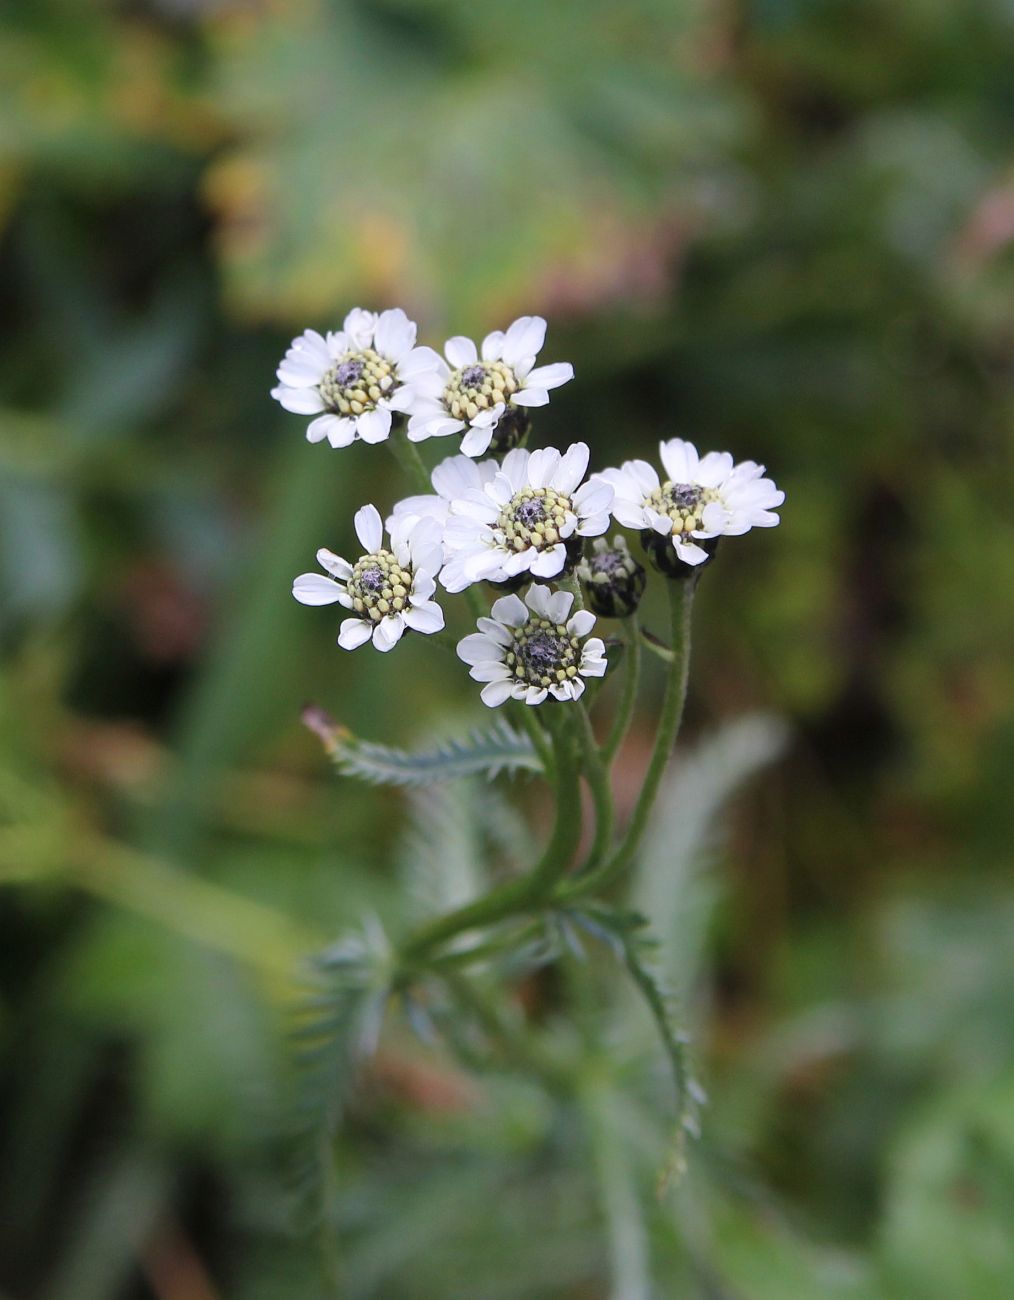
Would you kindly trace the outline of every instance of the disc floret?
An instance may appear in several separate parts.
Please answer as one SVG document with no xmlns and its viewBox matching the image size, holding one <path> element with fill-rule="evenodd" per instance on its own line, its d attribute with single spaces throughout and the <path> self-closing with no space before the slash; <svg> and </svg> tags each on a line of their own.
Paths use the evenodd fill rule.
<svg viewBox="0 0 1014 1300">
<path fill-rule="evenodd" d="M 372 348 L 357 351 L 349 351 L 327 371 L 320 382 L 320 393 L 328 411 L 346 416 L 358 416 L 367 411 L 375 410 L 377 405 L 394 384 L 393 365 Z"/>
</svg>

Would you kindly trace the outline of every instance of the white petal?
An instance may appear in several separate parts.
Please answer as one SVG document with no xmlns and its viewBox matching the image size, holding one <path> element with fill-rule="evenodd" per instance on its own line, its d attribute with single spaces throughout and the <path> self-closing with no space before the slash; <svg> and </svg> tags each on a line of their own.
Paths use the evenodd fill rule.
<svg viewBox="0 0 1014 1300">
<path fill-rule="evenodd" d="M 539 316 L 521 317 L 514 321 L 507 331 L 502 344 L 502 358 L 509 366 L 523 358 L 537 355 L 543 346 L 546 330 L 546 321 Z"/>
<path fill-rule="evenodd" d="M 343 323 L 343 329 L 354 349 L 361 350 L 372 345 L 378 318 L 376 313 L 360 308 L 354 308 L 348 314 Z"/>
<path fill-rule="evenodd" d="M 372 634 L 372 625 L 366 620 L 353 618 L 344 620 L 341 625 L 338 641 L 340 647 L 347 650 L 352 650 L 368 641 Z"/>
<path fill-rule="evenodd" d="M 527 407 L 539 407 L 549 404 L 549 394 L 545 388 L 535 387 L 526 387 L 513 395 L 510 400 L 512 404 Z"/>
<path fill-rule="evenodd" d="M 383 530 L 381 518 L 375 506 L 368 504 L 357 511 L 354 517 L 354 525 L 357 536 L 366 553 L 373 554 L 380 550 L 383 538 Z"/>
<path fill-rule="evenodd" d="M 677 438 L 660 443 L 660 457 L 670 479 L 676 483 L 696 483 L 699 460 L 696 448 L 692 443 Z"/>
<path fill-rule="evenodd" d="M 610 484 L 599 478 L 595 478 L 583 485 L 574 496 L 574 505 L 580 515 L 598 514 L 603 511 L 608 511 L 613 503 L 614 491 Z"/>
<path fill-rule="evenodd" d="M 389 435 L 392 424 L 392 414 L 389 408 L 382 405 L 373 410 L 365 412 L 356 419 L 356 427 L 359 437 L 368 444 L 375 444 L 386 440 Z"/>
<path fill-rule="evenodd" d="M 474 364 L 478 359 L 478 353 L 474 342 L 469 338 L 462 336 L 454 336 L 445 342 L 445 354 L 450 365 L 458 370 Z"/>
<path fill-rule="evenodd" d="M 546 699 L 548 692 L 545 688 L 539 688 L 532 686 L 527 689 L 525 696 L 525 704 L 535 706 L 540 704 Z"/>
<path fill-rule="evenodd" d="M 612 513 L 617 522 L 623 526 L 640 530 L 650 526 L 648 515 L 644 508 L 619 497 L 616 497 L 613 502 Z"/>
<path fill-rule="evenodd" d="M 347 580 L 352 574 L 352 565 L 346 560 L 326 548 L 320 548 L 316 553 L 317 561 L 328 573 L 337 578 Z"/>
<path fill-rule="evenodd" d="M 490 707 L 496 707 L 502 704 L 511 697 L 512 686 L 510 681 L 498 681 L 487 684 L 480 693 L 480 697 L 485 704 Z"/>
<path fill-rule="evenodd" d="M 417 632 L 426 634 L 430 634 L 440 630 L 444 627 L 444 618 L 443 611 L 435 601 L 428 601 L 403 612 L 403 617 L 406 625 Z"/>
<path fill-rule="evenodd" d="M 494 619 L 486 617 L 480 617 L 477 621 L 477 625 L 481 632 L 499 645 L 506 646 L 510 645 L 513 639 L 512 633 L 501 623 Z"/>
<path fill-rule="evenodd" d="M 495 331 L 488 334 L 482 341 L 481 352 L 483 360 L 496 360 L 500 358 L 505 335 L 503 331 Z"/>
<path fill-rule="evenodd" d="M 708 559 L 708 552 L 695 544 L 674 540 L 674 547 L 679 558 L 688 564 L 695 566 L 702 563 Z"/>
<path fill-rule="evenodd" d="M 555 363 L 531 370 L 526 377 L 527 385 L 532 385 L 549 390 L 556 388 L 574 378 L 574 369 L 570 363 Z"/>
<path fill-rule="evenodd" d="M 443 460 L 432 471 L 431 480 L 438 495 L 448 501 L 461 497 L 468 491 L 481 489 L 483 481 L 479 468 L 474 461 L 464 455 L 454 455 Z"/>
<path fill-rule="evenodd" d="M 548 602 L 549 618 L 557 624 L 566 624 L 574 601 L 573 594 L 563 591 L 558 591 L 551 594 Z"/>
<path fill-rule="evenodd" d="M 392 649 L 402 637 L 405 627 L 405 621 L 403 616 L 399 614 L 389 614 L 383 618 L 376 625 L 373 632 L 373 645 L 377 650 L 385 653 Z"/>
<path fill-rule="evenodd" d="M 319 416 L 310 422 L 306 434 L 307 440 L 312 443 L 317 443 L 323 440 L 338 422 L 338 417 L 330 413 Z"/>
<path fill-rule="evenodd" d="M 461 444 L 461 450 L 463 454 L 472 457 L 480 456 L 487 451 L 492 440 L 493 426 L 470 428 L 463 438 Z"/>
<path fill-rule="evenodd" d="M 473 680 L 482 682 L 499 681 L 512 681 L 512 675 L 504 663 L 495 661 L 485 661 L 474 665 L 470 668 L 469 675 Z"/>
<path fill-rule="evenodd" d="M 419 421 L 414 414 L 408 423 L 407 434 L 410 441 L 416 442 L 425 440 L 431 437 L 443 437 L 462 431 L 466 426 L 464 422 L 444 416 L 423 418 Z"/>
<path fill-rule="evenodd" d="M 538 552 L 535 558 L 529 562 L 529 568 L 533 575 L 543 578 L 550 578 L 559 574 L 564 568 L 566 561 L 566 547 L 562 544 L 558 544 L 550 548 Z"/>
<path fill-rule="evenodd" d="M 417 329 L 416 324 L 410 320 L 402 309 L 398 308 L 382 312 L 378 318 L 374 334 L 374 348 L 382 356 L 397 363 L 411 351 L 415 344 Z"/>
<path fill-rule="evenodd" d="M 516 448 L 507 453 L 503 460 L 500 471 L 509 481 L 513 492 L 517 492 L 529 484 L 528 470 L 529 462 L 532 453 L 523 448 Z"/>
<path fill-rule="evenodd" d="M 442 357 L 430 346 L 420 346 L 411 350 L 400 361 L 397 368 L 399 377 L 414 382 L 423 375 L 434 374 L 445 380 L 448 374 L 448 369 Z"/>
<path fill-rule="evenodd" d="M 296 600 L 305 605 L 320 606 L 339 602 L 343 589 L 331 578 L 315 573 L 305 573 L 297 577 L 293 582 L 292 593 Z"/>
<path fill-rule="evenodd" d="M 537 584 L 533 584 L 526 593 L 525 602 L 531 610 L 539 616 L 547 619 L 551 618 L 550 609 L 550 601 L 551 593 L 548 587 Z"/>
<path fill-rule="evenodd" d="M 500 598 L 493 604 L 491 612 L 494 619 L 511 627 L 521 627 L 528 621 L 528 612 L 524 603 L 515 593 Z M 535 608 L 529 599 L 527 603 L 530 608 Z"/>
<path fill-rule="evenodd" d="M 586 637 L 595 624 L 595 616 L 588 610 L 578 610 L 570 618 L 566 626 L 571 635 L 579 637 Z"/>
<path fill-rule="evenodd" d="M 459 658 L 464 662 L 473 666 L 479 664 L 489 662 L 496 662 L 502 658 L 502 648 L 488 637 L 480 633 L 474 633 L 465 637 L 457 643 L 456 652 Z"/>
<path fill-rule="evenodd" d="M 552 480 L 551 486 L 568 495 L 575 492 L 587 469 L 590 454 L 587 444 L 580 441 L 571 445 L 561 459 Z"/>
<path fill-rule="evenodd" d="M 327 435 L 328 441 L 333 448 L 349 446 L 356 438 L 356 422 L 351 417 L 336 417 L 333 423 L 328 428 Z"/>
<path fill-rule="evenodd" d="M 322 412 L 326 408 L 317 388 L 293 388 L 285 386 L 280 386 L 271 389 L 271 396 L 281 404 L 284 409 L 294 413 L 312 415 Z"/>
<path fill-rule="evenodd" d="M 561 460 L 560 452 L 556 448 L 548 447 L 537 450 L 531 454 L 528 464 L 528 480 L 532 487 L 541 488 L 549 486 L 553 480 Z"/>
</svg>

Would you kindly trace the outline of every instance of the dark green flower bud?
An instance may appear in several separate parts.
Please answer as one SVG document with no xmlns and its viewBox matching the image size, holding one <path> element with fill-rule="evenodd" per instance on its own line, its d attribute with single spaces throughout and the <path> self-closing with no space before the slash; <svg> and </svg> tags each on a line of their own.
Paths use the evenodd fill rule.
<svg viewBox="0 0 1014 1300">
<path fill-rule="evenodd" d="M 523 445 L 531 431 L 532 421 L 526 409 L 509 405 L 494 429 L 489 449 L 490 453 L 498 457 L 519 446 Z"/>
<path fill-rule="evenodd" d="M 646 585 L 646 571 L 632 556 L 623 535 L 616 535 L 610 544 L 604 537 L 595 539 L 591 552 L 584 557 L 576 568 L 576 574 L 582 585 L 589 608 L 596 614 L 605 617 L 620 618 L 629 617 L 637 610 Z"/>
</svg>

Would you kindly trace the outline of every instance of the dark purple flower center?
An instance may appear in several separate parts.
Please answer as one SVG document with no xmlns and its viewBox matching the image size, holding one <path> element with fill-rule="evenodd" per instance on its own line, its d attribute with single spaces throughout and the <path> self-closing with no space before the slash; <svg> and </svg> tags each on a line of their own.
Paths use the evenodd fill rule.
<svg viewBox="0 0 1014 1300">
<path fill-rule="evenodd" d="M 474 364 L 463 371 L 461 375 L 461 383 L 466 387 L 479 387 L 484 381 L 486 372 L 484 367 L 478 364 Z"/>
<path fill-rule="evenodd" d="M 343 387 L 350 386 L 358 381 L 364 372 L 364 363 L 359 360 L 349 360 L 342 363 L 337 367 L 336 374 L 337 383 Z"/>
</svg>

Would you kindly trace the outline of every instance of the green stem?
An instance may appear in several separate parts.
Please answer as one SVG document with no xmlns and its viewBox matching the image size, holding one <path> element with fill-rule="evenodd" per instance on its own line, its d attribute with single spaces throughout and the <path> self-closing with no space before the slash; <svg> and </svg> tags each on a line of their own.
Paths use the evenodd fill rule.
<svg viewBox="0 0 1014 1300">
<path fill-rule="evenodd" d="M 538 862 L 527 875 L 509 882 L 466 905 L 434 920 L 410 937 L 402 952 L 403 965 L 410 966 L 426 958 L 433 949 L 466 931 L 491 925 L 511 915 L 527 910 L 549 898 L 556 884 L 568 866 L 575 849 L 580 830 L 580 805 L 577 767 L 568 736 L 559 728 L 553 733 L 557 795 L 557 805 L 553 831 Z"/>
<path fill-rule="evenodd" d="M 386 443 L 417 491 L 422 494 L 433 495 L 433 489 L 429 473 L 415 444 L 408 439 L 404 429 L 393 430 Z"/>
<path fill-rule="evenodd" d="M 653 634 L 646 629 L 641 630 L 641 642 L 646 648 L 666 663 L 671 664 L 674 659 L 674 651 L 670 649 Z M 694 578 L 689 578 L 684 581 L 693 582 Z"/>
<path fill-rule="evenodd" d="M 555 761 L 553 751 L 548 740 L 536 715 L 537 708 L 520 701 L 517 704 L 516 715 L 520 717 L 522 725 L 528 734 L 541 760 L 547 780 L 553 781 L 555 770 Z"/>
<path fill-rule="evenodd" d="M 582 748 L 584 773 L 591 791 L 596 815 L 596 833 L 585 869 L 589 869 L 599 863 L 605 855 L 612 837 L 614 814 L 612 791 L 607 767 L 603 762 L 596 740 L 588 712 L 582 700 L 575 705 Z"/>
<path fill-rule="evenodd" d="M 639 796 L 623 839 L 613 856 L 602 865 L 571 882 L 565 883 L 558 893 L 559 901 L 566 902 L 573 898 L 603 891 L 624 872 L 640 845 L 669 758 L 676 740 L 685 702 L 689 665 L 691 612 L 695 583 L 692 577 L 681 581 L 669 581 L 668 588 L 673 653 L 654 748 Z"/>
<path fill-rule="evenodd" d="M 498 1005 L 486 997 L 482 989 L 456 971 L 441 971 L 441 977 L 462 1005 L 470 1010 L 489 1037 L 499 1048 L 507 1064 L 516 1066 L 527 1072 L 537 1074 L 551 1090 L 564 1095 L 570 1091 L 567 1077 L 556 1063 L 539 1050 L 531 1035 L 526 1034 L 523 1026 L 517 1026 L 501 1013 Z"/>
<path fill-rule="evenodd" d="M 623 667 L 625 675 L 622 692 L 610 731 L 602 750 L 602 755 L 606 765 L 611 764 L 627 735 L 632 719 L 638 690 L 641 660 L 641 638 L 638 618 L 636 613 L 621 622 L 622 632 L 626 641 L 626 662 Z"/>
</svg>

